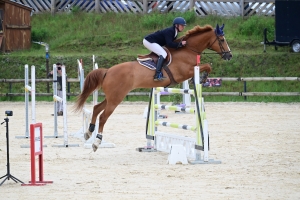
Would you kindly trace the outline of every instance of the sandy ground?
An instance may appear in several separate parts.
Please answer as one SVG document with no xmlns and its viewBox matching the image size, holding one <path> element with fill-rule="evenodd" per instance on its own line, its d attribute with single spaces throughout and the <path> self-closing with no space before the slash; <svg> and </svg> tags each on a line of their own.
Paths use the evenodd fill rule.
<svg viewBox="0 0 300 200">
<path fill-rule="evenodd" d="M 163 152 L 137 152 L 136 148 L 146 145 L 145 132 L 145 120 L 142 114 L 147 103 L 124 103 L 119 105 L 105 126 L 104 140 L 115 143 L 116 148 L 101 148 L 95 153 L 90 149 L 85 148 L 82 140 L 71 135 L 80 131 L 82 124 L 82 116 L 71 112 L 72 106 L 68 104 L 68 143 L 81 145 L 77 147 L 51 147 L 55 144 L 63 144 L 63 138 L 44 138 L 44 144 L 48 146 L 44 148 L 44 179 L 54 182 L 43 186 L 30 187 L 24 186 L 11 180 L 6 180 L 0 188 L 0 199 L 113 199 L 235 199 L 300 199 L 300 103 L 294 103 L 289 104 L 277 103 L 205 103 L 209 125 L 210 143 L 210 158 L 221 160 L 222 164 L 198 165 L 171 165 L 167 164 L 168 154 Z M 5 110 L 11 110 L 15 113 L 9 119 L 10 169 L 12 175 L 26 183 L 30 180 L 30 149 L 20 147 L 29 143 L 29 139 L 18 139 L 14 136 L 25 136 L 25 107 L 23 103 L 0 102 L 0 113 L 5 119 Z M 37 102 L 36 107 L 36 122 L 43 122 L 44 135 L 50 136 L 54 135 L 53 120 L 53 103 Z M 0 128 L 0 176 L 7 174 L 6 159 L 6 130 L 4 123 Z M 187 114 L 176 114 L 170 111 L 164 111 L 168 116 L 167 121 L 193 125 L 192 116 Z M 189 131 L 158 127 L 162 131 L 190 135 Z M 62 117 L 59 117 L 59 135 L 63 134 Z"/>
</svg>

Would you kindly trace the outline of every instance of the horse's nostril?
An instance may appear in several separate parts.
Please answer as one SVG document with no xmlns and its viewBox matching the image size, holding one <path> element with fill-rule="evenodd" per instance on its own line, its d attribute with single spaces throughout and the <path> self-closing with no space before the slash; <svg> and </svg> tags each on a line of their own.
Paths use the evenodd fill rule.
<svg viewBox="0 0 300 200">
<path fill-rule="evenodd" d="M 228 59 L 229 61 L 232 57 L 232 54 L 230 52 L 228 55 Z"/>
</svg>

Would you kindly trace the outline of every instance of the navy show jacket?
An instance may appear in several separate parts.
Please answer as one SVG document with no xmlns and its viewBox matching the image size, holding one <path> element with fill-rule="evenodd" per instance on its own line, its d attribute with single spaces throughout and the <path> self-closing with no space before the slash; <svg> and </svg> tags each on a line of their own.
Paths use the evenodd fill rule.
<svg viewBox="0 0 300 200">
<path fill-rule="evenodd" d="M 175 36 L 176 31 L 175 28 L 177 27 L 173 26 L 162 30 L 160 30 L 151 34 L 147 35 L 145 38 L 148 42 L 152 43 L 156 43 L 160 45 L 161 46 L 166 46 L 172 48 L 177 48 L 182 46 L 181 43 L 174 42 L 175 38 L 176 40 L 177 35 Z"/>
</svg>

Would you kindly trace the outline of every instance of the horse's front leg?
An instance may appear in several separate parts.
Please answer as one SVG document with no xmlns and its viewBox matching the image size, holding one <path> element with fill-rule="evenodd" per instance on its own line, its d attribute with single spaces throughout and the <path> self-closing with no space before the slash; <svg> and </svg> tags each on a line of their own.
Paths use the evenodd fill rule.
<svg viewBox="0 0 300 200">
<path fill-rule="evenodd" d="M 210 63 L 204 63 L 206 64 L 201 64 L 200 67 L 200 72 L 202 72 L 202 75 L 200 77 L 200 83 L 202 84 L 206 83 L 209 73 L 212 71 L 212 68 Z"/>
<path fill-rule="evenodd" d="M 91 122 L 88 129 L 84 134 L 84 136 L 85 140 L 88 140 L 91 136 L 95 129 L 95 125 L 97 117 L 98 116 L 100 112 L 104 110 L 107 102 L 106 99 L 99 104 L 95 105 L 93 109 L 93 113 L 92 117 Z"/>
</svg>

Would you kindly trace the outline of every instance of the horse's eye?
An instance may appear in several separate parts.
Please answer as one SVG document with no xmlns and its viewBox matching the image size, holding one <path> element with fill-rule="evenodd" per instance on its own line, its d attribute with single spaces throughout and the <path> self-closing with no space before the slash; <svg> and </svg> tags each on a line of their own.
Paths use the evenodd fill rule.
<svg viewBox="0 0 300 200">
<path fill-rule="evenodd" d="M 223 42 L 226 40 L 222 39 L 219 41 Z"/>
</svg>

